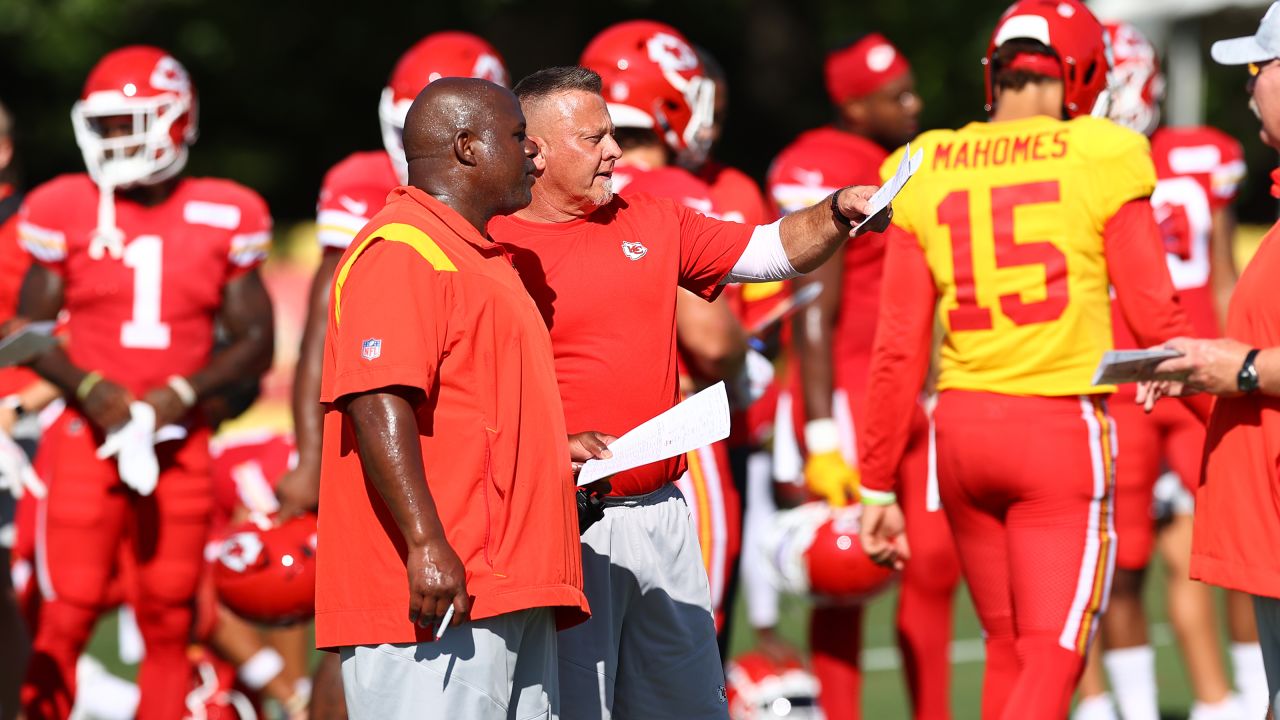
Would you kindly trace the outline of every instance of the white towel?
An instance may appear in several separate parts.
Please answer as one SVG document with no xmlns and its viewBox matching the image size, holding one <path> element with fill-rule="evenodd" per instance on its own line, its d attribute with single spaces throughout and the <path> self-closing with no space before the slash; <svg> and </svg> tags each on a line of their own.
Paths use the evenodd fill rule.
<svg viewBox="0 0 1280 720">
<path fill-rule="evenodd" d="M 102 460 L 116 455 L 121 481 L 140 495 L 147 496 L 153 492 L 158 482 L 159 469 L 155 451 L 156 433 L 154 408 L 147 403 L 136 401 L 130 404 L 131 419 L 123 425 L 108 433 L 104 442 L 97 452 L 97 457 Z"/>
</svg>

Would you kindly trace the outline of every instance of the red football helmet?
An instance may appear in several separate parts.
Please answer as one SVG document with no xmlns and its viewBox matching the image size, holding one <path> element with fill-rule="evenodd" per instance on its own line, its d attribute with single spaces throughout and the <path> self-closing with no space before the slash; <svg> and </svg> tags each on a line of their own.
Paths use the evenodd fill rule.
<svg viewBox="0 0 1280 720">
<path fill-rule="evenodd" d="M 894 570 L 875 564 L 863 551 L 859 538 L 861 505 L 833 508 L 822 502 L 814 502 L 776 513 L 773 524 L 761 545 L 774 576 L 774 582 L 781 590 L 795 594 L 809 594 L 822 601 L 837 603 L 858 603 L 866 601 L 888 588 L 898 575 Z"/>
<path fill-rule="evenodd" d="M 714 115 L 715 84 L 705 76 L 700 60 L 689 42 L 674 27 L 653 21 L 635 20 L 616 24 L 599 33 L 587 46 L 580 59 L 580 64 L 598 73 L 603 81 L 603 94 L 616 127 L 652 128 L 682 160 L 695 166 L 704 161 L 710 148 Z"/>
<path fill-rule="evenodd" d="M 90 72 L 79 101 L 73 106 L 72 117 L 76 140 L 81 150 L 90 176 L 100 185 L 116 188 L 155 183 L 176 175 L 186 164 L 189 146 L 197 137 L 196 96 L 187 72 L 177 60 L 159 48 L 138 45 L 126 47 L 107 54 Z M 115 117 L 132 117 L 132 133 L 110 137 L 104 132 L 103 121 Z"/>
<path fill-rule="evenodd" d="M 818 703 L 819 681 L 798 661 L 775 661 L 760 652 L 749 652 L 739 655 L 726 665 L 726 691 L 730 720 L 823 720 L 824 716 Z"/>
<path fill-rule="evenodd" d="M 399 59 L 382 93 L 379 105 L 379 116 L 384 143 L 402 183 L 407 182 L 407 162 L 405 158 L 402 138 L 405 119 L 409 108 L 416 97 L 430 82 L 443 77 L 472 77 L 485 79 L 505 87 L 509 86 L 509 75 L 501 56 L 486 40 L 470 33 L 458 31 L 445 31 L 428 35 L 413 46 Z"/>
<path fill-rule="evenodd" d="M 1086 114 L 1105 117 L 1109 100 L 1110 49 L 1107 36 L 1101 24 L 1086 6 L 1078 0 L 1018 0 L 1004 12 L 997 24 L 983 62 L 985 70 L 987 108 L 990 112 L 994 106 L 994 77 L 999 68 L 994 67 L 996 49 L 1007 41 L 1020 38 L 1039 41 L 1056 52 L 1064 86 L 1064 108 L 1068 118 Z"/>
<path fill-rule="evenodd" d="M 1126 22 L 1106 23 L 1113 56 L 1112 96 L 1109 117 L 1116 123 L 1150 136 L 1160 124 L 1160 102 L 1163 97 L 1165 84 L 1155 48 L 1136 27 Z"/>
<path fill-rule="evenodd" d="M 251 521 L 232 529 L 221 545 L 215 562 L 214 577 L 218 597 L 229 609 L 252 621 L 276 625 L 290 624 L 312 616 L 315 608 L 315 585 L 316 515 L 305 514 L 285 521 L 279 525 L 265 528 Z"/>
</svg>

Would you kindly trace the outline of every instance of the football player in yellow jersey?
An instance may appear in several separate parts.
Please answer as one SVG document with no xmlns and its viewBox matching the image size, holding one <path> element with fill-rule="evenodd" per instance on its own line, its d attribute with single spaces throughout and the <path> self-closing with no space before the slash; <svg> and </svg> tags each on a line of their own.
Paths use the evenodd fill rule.
<svg viewBox="0 0 1280 720">
<path fill-rule="evenodd" d="M 935 420 L 939 490 L 986 638 L 983 718 L 1064 718 L 1099 616 L 1103 612 L 1115 556 L 1111 512 L 1115 435 L 1103 400 L 1113 387 L 1092 385 L 1091 376 L 1103 352 L 1112 348 L 1108 285 L 1114 285 L 1122 311 L 1145 346 L 1191 330 L 1172 289 L 1149 199 L 1156 180 L 1147 139 L 1091 114 L 1105 111 L 1109 60 L 1102 26 L 1078 0 L 1019 0 L 1004 13 L 996 28 L 985 60 L 990 122 L 923 134 L 913 145 L 925 149 L 922 169 L 895 200 L 894 228 L 889 237 L 861 451 L 864 549 L 879 562 L 901 565 L 910 555 L 892 482 L 908 435 L 908 422 L 927 367 L 935 308 L 944 331 Z M 883 168 L 892 174 L 901 150 Z"/>
</svg>

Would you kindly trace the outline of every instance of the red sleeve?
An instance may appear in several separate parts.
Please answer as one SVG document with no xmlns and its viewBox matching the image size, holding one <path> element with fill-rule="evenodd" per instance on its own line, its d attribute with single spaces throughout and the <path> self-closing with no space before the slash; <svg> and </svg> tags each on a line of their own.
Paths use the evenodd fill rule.
<svg viewBox="0 0 1280 720">
<path fill-rule="evenodd" d="M 1171 280 L 1165 258 L 1165 249 L 1148 199 L 1127 201 L 1107 222 L 1104 229 L 1104 243 L 1109 275 L 1121 313 L 1140 347 L 1150 347 L 1179 336 L 1191 337 L 1196 334 L 1180 302 Z M 1186 399 L 1186 404 L 1203 420 L 1208 418 L 1210 402 L 1206 395 Z"/>
<path fill-rule="evenodd" d="M 712 300 L 718 295 L 721 288 L 720 282 L 733 268 L 745 249 L 755 226 L 709 218 L 689 208 L 673 204 L 679 214 L 680 234 L 680 286 L 707 300 Z"/>
<path fill-rule="evenodd" d="M 272 220 L 265 201 L 255 193 L 246 190 L 246 198 L 240 202 L 240 221 L 231 238 L 228 252 L 229 276 L 234 278 L 260 265 L 266 258 L 270 249 L 272 232 Z"/>
<path fill-rule="evenodd" d="M 346 395 L 394 386 L 416 387 L 430 394 L 439 365 L 447 350 L 448 319 L 452 306 L 450 272 L 433 270 L 408 244 L 376 240 L 357 257 L 346 277 L 335 282 L 332 299 L 333 311 L 325 346 L 326 361 L 322 381 L 321 402 L 333 402 Z"/>
<path fill-rule="evenodd" d="M 18 221 L 16 215 L 0 226 L 0 322 L 6 321 L 16 314 L 18 296 L 22 282 L 31 263 L 31 256 L 19 246 L 17 229 Z"/>
<path fill-rule="evenodd" d="M 896 226 L 885 233 L 886 251 L 878 318 L 870 370 L 865 415 L 859 435 L 859 464 L 862 486 L 879 491 L 893 491 L 897 469 L 907 443 L 918 397 L 928 368 L 936 297 L 936 285 L 916 237 Z"/>
</svg>

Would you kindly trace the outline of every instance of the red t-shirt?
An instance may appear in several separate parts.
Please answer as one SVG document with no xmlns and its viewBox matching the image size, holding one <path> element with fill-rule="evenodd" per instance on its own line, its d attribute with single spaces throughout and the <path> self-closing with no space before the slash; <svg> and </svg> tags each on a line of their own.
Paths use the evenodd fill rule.
<svg viewBox="0 0 1280 720">
<path fill-rule="evenodd" d="M 889 155 L 881 146 L 865 138 L 828 127 L 804 132 L 773 161 L 768 177 L 768 193 L 783 215 L 823 202 L 833 192 L 849 185 L 880 185 L 880 167 Z M 834 387 L 843 388 L 861 397 L 865 391 L 877 319 L 885 253 L 885 236 L 880 233 L 867 233 L 843 247 L 843 270 L 840 291 L 841 299 L 833 337 Z"/>
<path fill-rule="evenodd" d="M 620 435 L 673 406 L 678 399 L 675 308 L 677 287 L 683 287 L 704 298 L 713 299 L 749 240 L 753 226 L 711 219 L 677 203 L 642 194 L 616 199 L 587 217 L 563 223 L 537 223 L 510 216 L 494 218 L 489 227 L 492 237 L 510 250 L 517 269 L 550 330 L 567 426 L 572 433 L 593 430 Z M 682 456 L 614 475 L 613 495 L 647 494 L 676 479 L 685 468 Z"/>
<path fill-rule="evenodd" d="M 534 607 L 556 607 L 561 628 L 585 620 L 589 609 L 582 591 L 581 556 L 567 441 L 548 332 L 503 249 L 485 238 L 453 210 L 416 188 L 400 187 L 345 253 L 334 280 L 325 346 L 320 400 L 326 403 L 320 497 L 316 624 L 317 647 L 430 641 L 431 633 L 408 622 L 404 541 L 379 494 L 364 475 L 351 424 L 338 401 L 348 395 L 399 385 L 421 389 L 429 399 L 416 410 L 427 483 L 449 543 L 465 566 L 468 593 L 474 598 L 472 617 L 479 619 Z"/>
<path fill-rule="evenodd" d="M 1210 278 L 1211 260 L 1210 238 L 1214 211 L 1232 203 L 1245 170 L 1242 147 L 1238 141 L 1211 127 L 1162 128 L 1151 137 L 1151 148 L 1158 181 L 1150 200 L 1165 243 L 1170 277 L 1198 337 L 1217 337 L 1221 335 Z M 1116 348 L 1132 348 L 1137 346 L 1131 332 L 1119 315 L 1112 313 Z M 1119 394 L 1133 394 L 1132 385 L 1121 388 Z"/>
<path fill-rule="evenodd" d="M 271 221 L 265 202 L 254 192 L 233 182 L 216 179 L 181 179 L 167 200 L 149 208 L 117 194 L 116 225 L 125 235 L 124 257 L 93 259 L 88 252 L 97 223 L 98 188 L 85 174 L 59 176 L 29 193 L 19 213 L 19 241 L 35 260 L 63 277 L 69 357 L 80 368 L 97 370 L 137 396 L 165 384 L 170 376 L 192 374 L 207 365 L 214 341 L 214 324 L 226 284 L 264 261 L 271 241 Z"/>
<path fill-rule="evenodd" d="M 1197 496 L 1190 576 L 1209 583 L 1262 596 L 1280 597 L 1280 564 L 1275 551 L 1280 545 L 1280 397 L 1253 394 L 1241 397 L 1217 399 L 1207 430 L 1205 469 Z M 1280 347 L 1280 308 L 1274 283 L 1280 276 L 1280 224 L 1272 227 L 1238 281 L 1228 310 L 1226 336 L 1258 348 Z"/>
<path fill-rule="evenodd" d="M 317 205 L 317 239 L 322 248 L 345 250 L 371 217 L 383 207 L 391 190 L 400 184 L 389 155 L 384 150 L 353 153 L 331 168 L 325 176 Z"/>
</svg>

